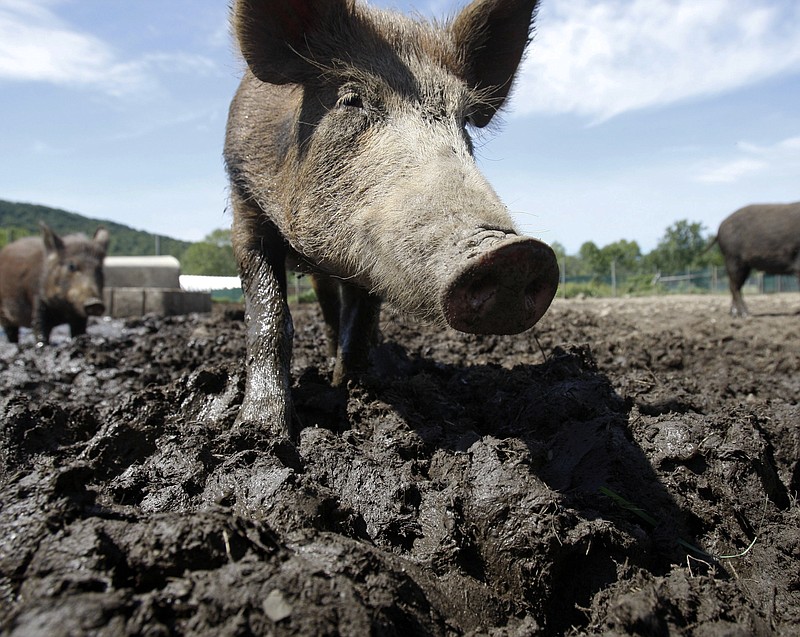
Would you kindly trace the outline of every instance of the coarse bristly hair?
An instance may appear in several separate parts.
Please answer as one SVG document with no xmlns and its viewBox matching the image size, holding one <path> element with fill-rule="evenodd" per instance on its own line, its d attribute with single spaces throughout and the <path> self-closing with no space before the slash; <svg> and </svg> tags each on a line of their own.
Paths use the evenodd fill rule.
<svg viewBox="0 0 800 637">
<path fill-rule="evenodd" d="M 518 66 L 531 36 L 537 0 L 486 0 L 470 4 L 461 13 L 443 22 L 412 18 L 347 0 L 314 3 L 241 0 L 233 6 L 232 23 L 253 78 L 246 77 L 232 113 L 225 158 L 236 196 L 252 202 L 240 208 L 233 238 L 239 253 L 253 246 L 265 213 L 301 259 L 331 274 L 366 287 L 408 312 L 442 324 L 443 318 L 437 303 L 454 251 L 464 235 L 488 226 L 512 234 L 515 228 L 505 208 L 473 164 L 471 140 L 462 125 L 485 128 L 508 98 Z M 347 118 L 335 109 L 346 99 L 349 85 L 359 86 L 362 115 Z M 276 137 L 290 113 L 297 118 L 288 137 Z M 431 263 L 441 264 L 432 275 Z M 251 123 L 260 117 L 264 125 Z"/>
</svg>

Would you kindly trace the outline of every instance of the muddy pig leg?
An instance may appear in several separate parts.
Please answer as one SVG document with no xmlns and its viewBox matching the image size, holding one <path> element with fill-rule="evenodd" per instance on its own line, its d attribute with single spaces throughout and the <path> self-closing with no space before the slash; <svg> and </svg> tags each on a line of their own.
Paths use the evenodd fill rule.
<svg viewBox="0 0 800 637">
<path fill-rule="evenodd" d="M 34 299 L 33 308 L 33 322 L 32 326 L 36 341 L 37 348 L 49 343 L 50 335 L 54 326 L 55 326 L 51 319 L 44 303 L 38 299 Z"/>
<path fill-rule="evenodd" d="M 333 377 L 333 385 L 341 385 L 350 377 L 366 370 L 369 360 L 369 353 L 378 338 L 378 329 L 381 299 L 363 289 L 344 283 L 340 283 L 341 295 L 341 310 L 339 322 L 339 334 L 338 349 Z"/>
<path fill-rule="evenodd" d="M 729 279 L 729 286 L 732 296 L 732 303 L 730 311 L 732 316 L 744 317 L 748 315 L 748 311 L 742 295 L 741 290 L 750 273 L 750 268 L 743 265 L 735 264 L 727 268 Z"/>
<path fill-rule="evenodd" d="M 327 354 L 330 359 L 335 359 L 337 355 L 339 335 L 339 324 L 341 308 L 339 282 L 328 276 L 320 274 L 315 274 L 310 276 L 311 283 L 322 312 L 325 325 L 327 344 Z"/>
<path fill-rule="evenodd" d="M 78 317 L 73 319 L 69 321 L 71 337 L 73 337 L 85 334 L 87 329 L 88 319 L 85 317 Z"/>
<path fill-rule="evenodd" d="M 272 224 L 264 221 L 264 213 L 243 201 L 232 192 L 232 202 L 235 211 L 233 241 L 245 298 L 246 326 L 246 383 L 244 397 L 237 419 L 237 423 L 248 421 L 262 422 L 283 436 L 295 438 L 291 417 L 290 367 L 293 332 L 293 325 L 287 302 L 286 288 L 285 249 L 282 239 Z"/>
<path fill-rule="evenodd" d="M 327 348 L 328 356 L 334 360 L 334 371 L 332 385 L 337 386 L 343 384 L 347 378 L 366 370 L 368 363 L 370 350 L 378 338 L 378 327 L 380 312 L 380 299 L 359 288 L 346 284 L 326 275 L 316 274 L 312 276 L 312 285 L 320 305 L 326 326 Z"/>
<path fill-rule="evenodd" d="M 17 326 L 5 325 L 1 325 L 5 333 L 7 338 L 10 343 L 18 343 L 19 337 L 19 329 Z"/>
<path fill-rule="evenodd" d="M 19 337 L 19 325 L 10 318 L 5 315 L 2 301 L 0 301 L 0 328 L 2 328 L 7 338 L 10 343 L 18 343 Z"/>
</svg>

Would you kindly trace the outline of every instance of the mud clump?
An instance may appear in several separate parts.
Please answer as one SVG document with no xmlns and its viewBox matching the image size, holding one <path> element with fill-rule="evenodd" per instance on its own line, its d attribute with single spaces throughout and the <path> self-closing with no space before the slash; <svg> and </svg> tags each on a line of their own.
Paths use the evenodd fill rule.
<svg viewBox="0 0 800 637">
<path fill-rule="evenodd" d="M 213 315 L 90 322 L 88 333 L 73 340 L 54 333 L 53 346 L 37 349 L 24 333 L 20 347 L 0 340 L 0 624 L 5 635 L 629 635 L 789 635 L 800 622 L 800 514 L 796 498 L 800 481 L 800 324 L 800 294 L 748 298 L 752 318 L 729 319 L 725 296 L 557 301 L 534 331 L 510 338 L 441 332 L 387 313 L 368 375 L 344 388 L 332 388 L 321 320 L 314 306 L 297 307 L 292 397 L 301 431 L 297 445 L 275 439 L 250 424 L 234 425 L 244 388 L 245 338 L 241 312 L 217 307 Z"/>
</svg>

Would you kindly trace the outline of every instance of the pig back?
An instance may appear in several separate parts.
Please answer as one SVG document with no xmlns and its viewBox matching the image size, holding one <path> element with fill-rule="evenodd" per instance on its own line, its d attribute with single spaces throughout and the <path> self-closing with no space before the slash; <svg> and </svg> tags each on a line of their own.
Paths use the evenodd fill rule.
<svg viewBox="0 0 800 637">
<path fill-rule="evenodd" d="M 733 213 L 721 223 L 718 233 L 720 247 L 725 257 L 770 274 L 779 274 L 792 272 L 800 266 L 800 202 L 791 204 L 759 204 L 747 206 Z"/>
<path fill-rule="evenodd" d="M 43 266 L 45 251 L 43 240 L 37 237 L 25 237 L 5 246 L 0 252 L 0 313 L 4 325 L 9 325 L 27 327 L 31 327 L 33 304 L 37 294 Z"/>
</svg>

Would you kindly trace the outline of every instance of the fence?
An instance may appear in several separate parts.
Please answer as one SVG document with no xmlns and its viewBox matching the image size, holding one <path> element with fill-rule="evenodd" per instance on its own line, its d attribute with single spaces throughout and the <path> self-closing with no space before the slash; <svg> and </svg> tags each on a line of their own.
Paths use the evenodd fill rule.
<svg viewBox="0 0 800 637">
<path fill-rule="evenodd" d="M 592 289 L 599 295 L 606 293 L 611 296 L 619 296 L 627 294 L 692 293 L 727 293 L 729 289 L 728 277 L 724 268 L 715 266 L 701 270 L 665 274 L 660 272 L 649 274 L 627 272 L 612 265 L 610 272 L 570 276 L 566 276 L 562 268 L 561 284 L 559 293 L 562 297 L 570 294 L 570 290 L 580 292 Z M 750 294 L 761 293 L 798 292 L 800 288 L 797 277 L 790 275 L 766 275 L 761 272 L 753 272 L 744 284 L 743 291 Z"/>
<path fill-rule="evenodd" d="M 714 268 L 697 272 L 688 272 L 682 275 L 658 276 L 654 279 L 657 286 L 661 286 L 667 291 L 709 292 L 713 293 L 729 291 L 729 284 L 727 275 L 722 268 Z M 761 272 L 756 272 L 751 275 L 744 284 L 743 291 L 751 293 L 766 293 L 795 292 L 799 289 L 797 277 L 788 275 L 767 275 Z"/>
<path fill-rule="evenodd" d="M 623 296 L 631 294 L 641 295 L 671 293 L 728 293 L 728 278 L 724 268 L 713 267 L 703 270 L 665 275 L 661 273 L 644 274 L 627 272 L 618 268 L 612 268 L 611 272 L 565 276 L 562 268 L 558 296 L 564 298 L 581 294 L 593 296 Z M 243 297 L 238 277 L 204 277 L 180 275 L 181 287 L 186 290 L 201 290 L 210 292 L 214 301 L 241 301 Z M 743 287 L 745 294 L 788 292 L 800 291 L 797 278 L 793 276 L 765 275 L 761 272 L 752 274 Z M 306 302 L 315 300 L 309 277 L 290 273 L 288 279 L 289 303 Z"/>
</svg>

